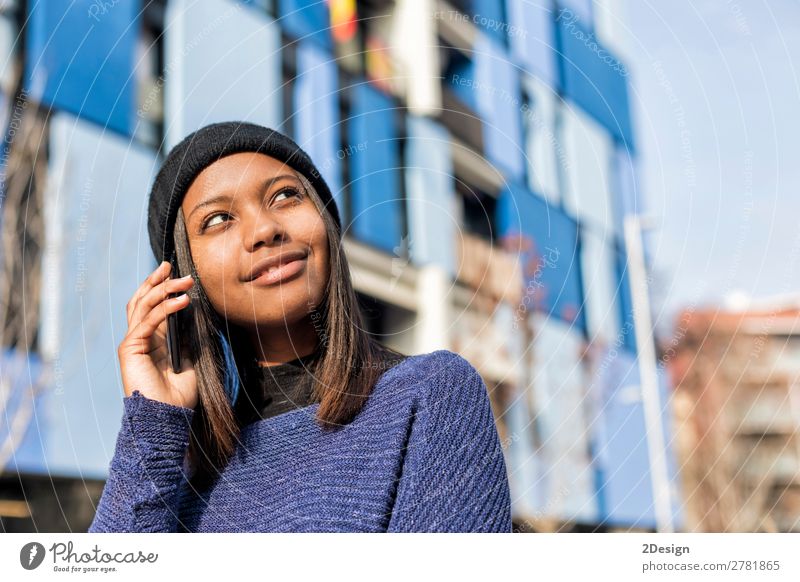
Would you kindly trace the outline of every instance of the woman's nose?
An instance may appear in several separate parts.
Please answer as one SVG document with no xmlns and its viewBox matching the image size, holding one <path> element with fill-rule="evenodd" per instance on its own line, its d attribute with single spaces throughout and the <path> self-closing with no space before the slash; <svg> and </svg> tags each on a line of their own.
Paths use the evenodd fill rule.
<svg viewBox="0 0 800 582">
<path fill-rule="evenodd" d="M 251 252 L 255 250 L 260 246 L 272 246 L 277 242 L 282 241 L 285 235 L 285 229 L 283 224 L 270 213 L 262 211 L 252 217 L 242 231 L 244 239 L 243 245 L 247 251 Z"/>
</svg>

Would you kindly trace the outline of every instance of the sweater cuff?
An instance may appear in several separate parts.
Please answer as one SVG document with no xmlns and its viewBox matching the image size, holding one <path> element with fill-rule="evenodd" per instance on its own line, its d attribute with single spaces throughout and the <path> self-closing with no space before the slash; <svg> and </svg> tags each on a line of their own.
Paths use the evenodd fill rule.
<svg viewBox="0 0 800 582">
<path fill-rule="evenodd" d="M 190 408 L 169 404 L 146 397 L 138 390 L 134 390 L 131 396 L 123 398 L 124 411 L 121 430 L 117 443 L 115 460 L 122 465 L 127 465 L 129 469 L 131 464 L 144 470 L 152 476 L 157 475 L 169 466 L 182 465 L 188 447 L 192 420 L 195 411 Z"/>
</svg>

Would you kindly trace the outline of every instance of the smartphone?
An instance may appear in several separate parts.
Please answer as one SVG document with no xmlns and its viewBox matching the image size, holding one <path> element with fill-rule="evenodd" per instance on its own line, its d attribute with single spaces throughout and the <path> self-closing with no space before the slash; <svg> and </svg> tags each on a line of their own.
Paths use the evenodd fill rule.
<svg viewBox="0 0 800 582">
<path fill-rule="evenodd" d="M 178 319 L 179 312 L 169 313 L 167 320 L 167 340 L 170 363 L 173 372 L 178 373 L 181 371 L 180 364 L 181 360 L 180 347 L 180 341 Z M 180 276 L 175 252 L 173 252 L 170 260 L 172 267 L 170 278 L 179 278 Z M 181 293 L 171 293 L 169 298 L 178 297 Z"/>
</svg>

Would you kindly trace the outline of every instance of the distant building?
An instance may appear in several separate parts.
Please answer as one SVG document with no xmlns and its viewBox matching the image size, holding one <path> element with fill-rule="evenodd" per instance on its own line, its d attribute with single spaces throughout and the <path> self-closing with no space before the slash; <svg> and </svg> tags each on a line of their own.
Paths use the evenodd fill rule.
<svg viewBox="0 0 800 582">
<path fill-rule="evenodd" d="M 663 353 L 675 384 L 674 403 L 677 447 L 685 495 L 686 529 L 690 531 L 725 532 L 731 531 L 800 532 L 800 303 L 796 300 L 741 311 L 687 310 L 680 314 L 675 325 L 675 343 Z"/>
</svg>

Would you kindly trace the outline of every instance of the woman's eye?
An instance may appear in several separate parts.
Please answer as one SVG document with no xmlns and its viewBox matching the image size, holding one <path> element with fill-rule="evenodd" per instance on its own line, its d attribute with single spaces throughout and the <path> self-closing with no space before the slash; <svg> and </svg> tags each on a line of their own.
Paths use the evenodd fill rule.
<svg viewBox="0 0 800 582">
<path fill-rule="evenodd" d="M 227 214 L 223 213 L 218 213 L 211 215 L 203 224 L 203 229 L 207 228 L 214 225 L 213 221 L 217 218 L 225 216 L 229 216 Z"/>
<path fill-rule="evenodd" d="M 281 191 L 275 196 L 274 200 L 277 202 L 282 195 L 286 195 L 290 197 L 295 197 L 299 198 L 300 196 L 299 192 L 292 188 L 288 188 Z"/>
</svg>

